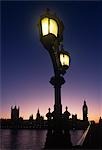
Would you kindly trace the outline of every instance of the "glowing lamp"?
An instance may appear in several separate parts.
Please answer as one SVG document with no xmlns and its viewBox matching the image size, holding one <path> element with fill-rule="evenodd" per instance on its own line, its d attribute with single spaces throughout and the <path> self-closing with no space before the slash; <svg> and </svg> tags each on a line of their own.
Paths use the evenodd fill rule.
<svg viewBox="0 0 102 150">
<path fill-rule="evenodd" d="M 56 21 L 52 19 L 45 17 L 47 18 L 43 18 L 41 21 L 42 33 L 43 36 L 50 34 L 50 33 L 56 36 L 57 38 L 58 30 L 58 26 Z"/>
<path fill-rule="evenodd" d="M 62 34 L 64 26 L 63 25 L 62 21 L 60 21 L 60 19 L 54 14 L 50 14 L 50 12 L 48 8 L 46 12 L 44 15 L 41 16 L 41 17 L 38 24 L 40 36 L 40 40 L 45 48 L 48 50 L 51 50 L 54 45 L 54 43 L 57 39 L 59 43 L 62 39 Z"/>
<path fill-rule="evenodd" d="M 60 51 L 60 61 L 62 68 L 66 70 L 67 69 L 69 68 L 70 64 L 70 56 L 68 52 L 66 51 Z"/>
</svg>

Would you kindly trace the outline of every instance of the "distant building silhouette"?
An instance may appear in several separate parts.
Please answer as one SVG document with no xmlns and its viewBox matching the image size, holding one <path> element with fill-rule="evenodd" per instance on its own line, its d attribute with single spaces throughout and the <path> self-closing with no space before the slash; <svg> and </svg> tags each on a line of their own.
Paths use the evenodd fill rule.
<svg viewBox="0 0 102 150">
<path fill-rule="evenodd" d="M 39 107 L 36 115 L 36 120 L 39 120 L 40 118 L 40 116 Z"/>
<path fill-rule="evenodd" d="M 19 118 L 19 106 L 18 109 L 15 105 L 14 109 L 11 105 L 11 120 L 18 120 Z"/>
<path fill-rule="evenodd" d="M 39 107 L 36 115 L 36 121 L 40 121 L 44 120 L 44 117 L 40 115 Z"/>
<path fill-rule="evenodd" d="M 34 120 L 33 119 L 33 113 L 29 118 L 30 121 Z"/>
<path fill-rule="evenodd" d="M 102 124 L 102 118 L 100 116 L 99 120 L 99 124 Z"/>
<path fill-rule="evenodd" d="M 86 104 L 86 101 L 84 101 L 83 108 L 82 107 L 83 115 L 83 121 L 88 121 L 88 116 L 87 118 L 88 112 L 88 108 Z"/>
<path fill-rule="evenodd" d="M 11 109 L 11 119 L 5 119 L 1 118 L 0 120 L 0 124 L 2 129 L 4 128 L 5 129 L 46 129 L 51 130 L 51 133 L 53 128 L 54 130 L 54 124 L 58 123 L 60 129 L 61 128 L 66 131 L 65 132 L 69 130 L 69 129 L 84 130 L 88 127 L 89 124 L 87 115 L 88 113 L 88 108 L 85 101 L 84 100 L 83 111 L 83 120 L 81 120 L 77 119 L 77 114 L 72 115 L 72 118 L 69 118 L 70 114 L 70 112 L 68 112 L 68 108 L 66 105 L 65 111 L 62 115 L 62 122 L 61 124 L 60 119 L 57 123 L 53 118 L 54 114 L 54 111 L 52 111 L 52 113 L 50 108 L 48 109 L 48 113 L 46 114 L 47 120 L 44 120 L 44 117 L 40 115 L 39 107 L 36 114 L 36 119 L 33 118 L 33 114 L 30 115 L 28 120 L 24 119 L 23 118 L 19 116 L 20 110 L 20 108 L 16 106 L 12 106 Z M 99 124 L 102 125 L 102 119 L 100 116 L 99 120 Z M 92 121 L 90 122 L 95 124 L 95 122 Z"/>
<path fill-rule="evenodd" d="M 77 121 L 77 114 L 73 115 L 75 114 L 72 114 L 72 120 Z"/>
</svg>

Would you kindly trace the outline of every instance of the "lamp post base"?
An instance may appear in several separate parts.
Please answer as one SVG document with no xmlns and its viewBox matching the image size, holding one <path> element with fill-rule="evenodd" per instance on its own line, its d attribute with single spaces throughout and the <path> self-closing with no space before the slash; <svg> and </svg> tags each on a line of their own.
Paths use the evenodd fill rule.
<svg viewBox="0 0 102 150">
<path fill-rule="evenodd" d="M 53 130 L 55 131 L 49 130 L 48 129 L 46 140 L 44 149 L 61 149 L 72 148 L 71 140 L 70 139 L 70 135 L 69 131 L 63 131 L 65 130 L 62 131 L 58 130 L 60 131 Z"/>
<path fill-rule="evenodd" d="M 68 123 L 68 121 L 66 125 L 66 121 L 62 122 L 64 121 L 60 118 L 61 119 L 56 119 L 58 120 L 54 119 L 49 121 L 47 134 L 46 136 L 45 149 L 61 149 L 72 148 L 71 137 L 69 132 Z"/>
</svg>

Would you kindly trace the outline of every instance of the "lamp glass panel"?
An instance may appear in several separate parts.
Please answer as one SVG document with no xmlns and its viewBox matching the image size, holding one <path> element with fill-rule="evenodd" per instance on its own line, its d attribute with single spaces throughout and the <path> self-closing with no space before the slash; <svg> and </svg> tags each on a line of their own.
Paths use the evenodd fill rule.
<svg viewBox="0 0 102 150">
<path fill-rule="evenodd" d="M 43 36 L 48 34 L 48 18 L 44 18 L 41 20 L 42 30 L 42 34 Z"/>
<path fill-rule="evenodd" d="M 60 54 L 60 61 L 62 66 L 66 65 L 69 66 L 69 56 L 65 54 Z"/>
<path fill-rule="evenodd" d="M 50 33 L 54 34 L 57 38 L 58 30 L 58 26 L 56 21 L 52 19 L 50 19 Z"/>
</svg>

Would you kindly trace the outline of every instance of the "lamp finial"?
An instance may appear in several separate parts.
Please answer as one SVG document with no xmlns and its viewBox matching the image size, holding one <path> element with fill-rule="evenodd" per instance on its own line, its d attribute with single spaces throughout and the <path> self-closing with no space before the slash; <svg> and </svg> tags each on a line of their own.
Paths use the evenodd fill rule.
<svg viewBox="0 0 102 150">
<path fill-rule="evenodd" d="M 50 10 L 48 7 L 46 10 L 46 11 L 49 15 Z"/>
</svg>

